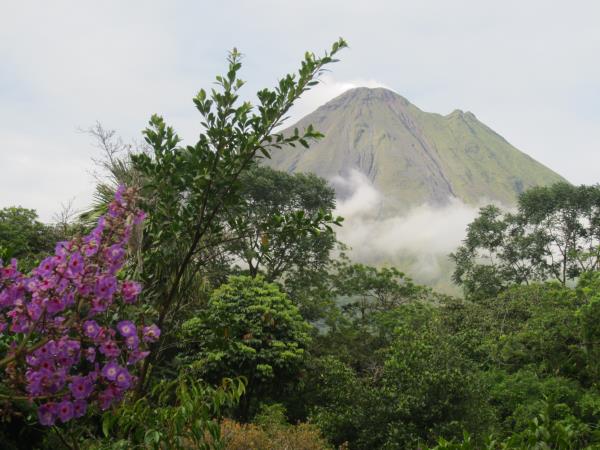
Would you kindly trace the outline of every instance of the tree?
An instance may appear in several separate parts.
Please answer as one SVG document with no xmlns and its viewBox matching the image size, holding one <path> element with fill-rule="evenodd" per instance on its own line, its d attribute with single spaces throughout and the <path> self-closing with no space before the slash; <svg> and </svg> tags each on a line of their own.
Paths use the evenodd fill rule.
<svg viewBox="0 0 600 450">
<path fill-rule="evenodd" d="M 245 263 L 250 276 L 263 275 L 267 281 L 277 281 L 308 320 L 321 319 L 331 306 L 331 301 L 319 287 L 325 280 L 330 262 L 330 254 L 336 242 L 332 225 L 339 225 L 342 218 L 331 215 L 335 205 L 335 191 L 325 180 L 312 174 L 291 174 L 256 165 L 242 176 L 242 204 L 229 214 L 235 214 L 235 220 L 227 221 L 236 227 L 231 232 L 240 238 L 232 242 L 228 250 Z M 306 227 L 306 219 L 314 226 Z"/>
<path fill-rule="evenodd" d="M 564 285 L 570 280 L 574 280 L 584 272 L 598 269 L 600 262 L 600 186 L 573 186 L 566 183 L 558 183 L 552 186 L 534 188 L 520 194 L 517 213 L 507 213 L 492 205 L 481 208 L 479 216 L 467 227 L 467 236 L 460 247 L 450 257 L 456 264 L 452 281 L 462 286 L 467 296 L 481 298 L 492 297 L 512 284 L 527 284 L 531 282 L 555 279 Z"/>
<path fill-rule="evenodd" d="M 446 332 L 440 312 L 423 305 L 408 305 L 402 308 L 404 317 L 396 327 L 396 337 L 387 354 L 382 377 L 382 403 L 388 408 L 389 414 L 386 437 L 388 445 L 396 445 L 400 448 L 416 448 L 408 444 L 431 440 L 435 435 L 460 436 L 464 430 L 479 431 L 489 426 L 491 411 L 486 405 L 482 382 L 472 361 L 464 355 L 461 346 Z"/>
<path fill-rule="evenodd" d="M 258 397 L 265 398 L 278 392 L 297 376 L 304 359 L 305 349 L 309 342 L 309 326 L 300 315 L 298 310 L 276 285 L 267 282 L 260 277 L 232 276 L 228 282 L 213 292 L 204 315 L 186 321 L 182 327 L 182 348 L 185 362 L 191 362 L 196 371 L 208 380 L 217 383 L 224 377 L 244 376 L 248 381 L 246 395 L 241 404 L 241 417 L 247 420 L 252 402 Z"/>
<path fill-rule="evenodd" d="M 333 283 L 336 294 L 347 298 L 348 302 L 343 307 L 346 311 L 364 321 L 373 313 L 388 311 L 415 299 L 424 298 L 429 290 L 413 283 L 411 279 L 393 267 L 376 268 L 358 263 L 350 263 L 343 254 L 340 259 L 334 263 L 335 271 L 333 278 Z"/>
<path fill-rule="evenodd" d="M 31 268 L 39 258 L 53 250 L 59 235 L 53 227 L 41 223 L 38 219 L 37 213 L 33 210 L 20 207 L 9 207 L 0 209 L 0 257 L 5 259 L 12 257 L 19 259 L 26 269 Z"/>
<path fill-rule="evenodd" d="M 342 252 L 338 260 L 333 261 L 325 285 L 319 289 L 324 297 L 331 300 L 335 306 L 325 318 L 328 333 L 316 336 L 313 353 L 319 355 L 334 354 L 342 361 L 361 374 L 379 371 L 382 365 L 381 350 L 390 345 L 401 309 L 400 306 L 420 301 L 432 301 L 436 297 L 428 288 L 414 284 L 410 278 L 395 268 L 378 268 L 350 262 Z"/>
<path fill-rule="evenodd" d="M 545 261 L 547 272 L 563 284 L 568 280 L 577 278 L 581 273 L 598 269 L 600 262 L 600 185 L 590 186 L 574 186 L 567 183 L 558 183 L 548 187 L 537 187 L 524 192 L 519 199 L 519 214 L 524 217 L 533 228 L 534 232 L 539 231 L 545 238 L 546 254 L 551 261 Z"/>
<path fill-rule="evenodd" d="M 316 234 L 312 228 L 294 226 L 299 221 L 293 221 L 293 217 L 310 218 L 311 223 L 339 223 L 342 218 L 334 218 L 331 213 L 335 206 L 335 193 L 325 180 L 313 174 L 290 174 L 265 167 L 255 166 L 241 176 L 241 196 L 244 202 L 237 209 L 228 211 L 236 217 L 231 221 L 236 227 L 234 234 L 241 237 L 231 245 L 232 252 L 244 260 L 252 277 L 260 273 L 269 281 L 275 281 L 291 271 L 302 269 L 322 270 L 329 259 L 329 253 L 335 244 L 335 237 L 333 231 L 329 225 Z"/>
<path fill-rule="evenodd" d="M 149 151 L 131 156 L 133 170 L 138 173 L 143 195 L 143 208 L 151 213 L 144 231 L 142 250 L 143 259 L 135 270 L 141 271 L 145 287 L 145 298 L 155 308 L 158 326 L 166 330 L 155 354 L 160 356 L 165 340 L 174 337 L 172 333 L 185 316 L 181 314 L 194 300 L 196 287 L 212 262 L 224 253 L 224 244 L 239 238 L 230 232 L 235 226 L 226 226 L 221 219 L 241 203 L 241 176 L 261 157 L 270 157 L 270 152 L 285 145 L 308 145 L 308 140 L 322 136 L 311 126 L 287 136 L 274 131 L 281 126 L 291 106 L 306 90 L 318 83 L 317 79 L 326 65 L 336 61 L 333 56 L 347 44 L 341 39 L 333 44 L 330 52 L 321 57 L 307 52 L 297 75 L 288 75 L 281 79 L 274 89 L 263 89 L 257 93 L 258 106 L 239 101 L 239 92 L 244 83 L 238 76 L 241 65 L 241 55 L 235 49 L 228 58 L 229 67 L 226 75 L 217 77 L 217 88 L 208 93 L 203 88 L 194 99 L 194 103 L 202 118 L 200 123 L 203 131 L 194 145 L 181 146 L 179 135 L 157 115 L 152 116 L 149 127 L 143 132 Z M 318 227 L 310 218 L 294 217 L 297 226 Z M 150 363 L 148 359 L 138 385 L 138 396 L 142 393 L 145 377 Z"/>
</svg>

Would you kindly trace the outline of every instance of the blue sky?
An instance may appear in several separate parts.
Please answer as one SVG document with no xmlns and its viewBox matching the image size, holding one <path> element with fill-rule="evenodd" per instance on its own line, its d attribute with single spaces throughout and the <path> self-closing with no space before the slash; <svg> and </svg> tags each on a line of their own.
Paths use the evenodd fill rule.
<svg viewBox="0 0 600 450">
<path fill-rule="evenodd" d="M 388 86 L 425 110 L 446 114 L 455 109 L 469 110 L 514 145 L 576 183 L 600 182 L 600 3 L 593 1 L 550 2 L 546 1 L 379 1 L 204 1 L 63 1 L 41 2 L 0 0 L 0 207 L 17 204 L 38 210 L 43 220 L 50 220 L 61 204 L 74 198 L 75 205 L 81 209 L 90 201 L 93 185 L 91 158 L 98 153 L 88 136 L 77 131 L 99 121 L 128 139 L 137 139 L 151 113 L 161 113 L 189 143 L 198 134 L 197 117 L 191 99 L 200 87 L 209 87 L 216 74 L 224 71 L 226 52 L 236 45 L 245 56 L 242 76 L 248 81 L 245 92 L 250 99 L 258 88 L 272 85 L 278 77 L 295 70 L 305 50 L 320 52 L 341 35 L 351 44 L 320 86 L 306 97 L 292 113 L 296 119 L 353 85 Z"/>
</svg>

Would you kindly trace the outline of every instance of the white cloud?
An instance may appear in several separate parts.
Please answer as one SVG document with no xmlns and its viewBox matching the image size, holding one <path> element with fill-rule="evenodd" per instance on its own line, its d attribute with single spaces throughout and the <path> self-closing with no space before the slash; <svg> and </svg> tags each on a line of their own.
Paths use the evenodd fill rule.
<svg viewBox="0 0 600 450">
<path fill-rule="evenodd" d="M 351 247 L 351 256 L 356 260 L 368 263 L 391 263 L 411 261 L 408 273 L 422 279 L 435 279 L 443 275 L 440 260 L 446 260 L 448 255 L 458 247 L 465 236 L 466 227 L 478 215 L 478 208 L 467 205 L 456 199 L 450 199 L 447 205 L 439 207 L 424 204 L 413 208 L 400 215 L 389 217 L 382 217 L 378 214 L 385 202 L 385 197 L 377 191 L 365 176 L 354 170 L 347 178 L 333 180 L 334 184 L 345 186 L 351 192 L 348 197 L 339 201 L 336 212 L 344 217 L 343 227 L 338 230 L 338 239 Z"/>
<path fill-rule="evenodd" d="M 304 95 L 291 110 L 290 115 L 290 123 L 298 120 L 334 98 L 351 89 L 362 87 L 374 88 L 381 87 L 393 90 L 392 88 L 379 81 L 372 79 L 355 79 L 347 81 L 337 79 L 332 74 L 325 74 L 320 79 L 320 83 Z"/>
</svg>

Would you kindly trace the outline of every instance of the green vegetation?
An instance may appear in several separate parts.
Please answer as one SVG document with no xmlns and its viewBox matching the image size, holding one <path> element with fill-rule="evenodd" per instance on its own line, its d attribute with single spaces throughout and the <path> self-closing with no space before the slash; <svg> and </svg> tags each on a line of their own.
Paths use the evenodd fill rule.
<svg viewBox="0 0 600 450">
<path fill-rule="evenodd" d="M 124 313 L 145 325 L 156 322 L 160 328 L 144 327 L 150 353 L 125 382 L 132 390 L 109 392 L 124 398 L 104 404 L 90 393 L 88 411 L 40 426 L 35 403 L 16 393 L 19 386 L 29 392 L 31 372 L 19 378 L 16 363 L 39 364 L 21 353 L 7 360 L 0 379 L 0 444 L 7 449 L 306 449 L 600 449 L 600 273 L 598 269 L 600 186 L 576 187 L 563 183 L 523 191 L 515 214 L 488 205 L 470 225 L 463 246 L 452 255 L 457 264 L 455 280 L 464 290 L 464 299 L 444 295 L 419 284 L 395 267 L 372 267 L 349 260 L 334 233 L 343 220 L 333 216 L 335 194 L 323 179 L 310 175 L 294 175 L 259 166 L 258 161 L 321 136 L 312 126 L 290 133 L 275 133 L 295 99 L 316 82 L 317 75 L 346 44 L 340 39 L 322 59 L 308 53 L 297 76 L 285 76 L 275 89 L 259 91 L 257 108 L 238 100 L 240 60 L 236 50 L 230 55 L 228 74 L 217 78 L 217 88 L 209 94 L 201 90 L 194 102 L 202 118 L 203 132 L 195 145 L 181 146 L 179 136 L 158 116 L 153 116 L 145 135 L 149 150 L 114 153 L 113 133 L 95 129 L 107 151 L 107 179 L 98 188 L 97 202 L 81 220 L 62 230 L 86 230 L 93 217 L 114 207 L 106 205 L 118 185 L 128 183 L 132 189 L 116 191 L 122 204 L 136 197 L 148 215 L 144 223 L 129 223 L 127 252 L 112 245 L 125 264 L 115 274 L 119 280 L 141 279 L 144 285 L 137 302 L 116 305 L 102 318 L 119 321 Z M 58 230 L 39 223 L 33 211 L 9 208 L 0 215 L 0 242 L 4 252 L 35 261 L 52 249 Z M 477 127 L 470 115 L 455 113 L 439 120 L 471 123 L 477 137 Z M 76 379 L 62 372 L 62 382 L 50 396 L 64 394 Z M 19 343 L 0 333 L 0 353 L 2 357 Z M 110 375 L 82 361 L 104 388 Z M 42 385 L 53 387 L 52 369 L 38 368 Z M 125 338 L 125 334 L 132 323 L 122 320 L 117 327 Z M 2 325 L 15 313 L 0 311 Z M 20 308 L 20 296 L 13 288 L 14 308 Z M 2 276 L 10 278 L 12 268 L 3 265 Z M 91 323 L 94 340 L 103 333 Z M 398 99 L 382 90 L 392 106 Z M 400 102 L 418 118 L 416 107 Z"/>
<path fill-rule="evenodd" d="M 7 260 L 14 258 L 18 259 L 22 269 L 31 269 L 44 257 L 53 250 L 57 241 L 64 240 L 74 232 L 74 227 L 66 224 L 47 225 L 39 222 L 36 211 L 20 207 L 10 207 L 0 209 L 0 258 Z"/>
<path fill-rule="evenodd" d="M 251 411 L 252 403 L 279 395 L 297 377 L 304 358 L 305 349 L 309 342 L 309 327 L 293 304 L 275 285 L 264 282 L 262 278 L 252 278 L 241 276 L 232 276 L 228 283 L 222 285 L 213 292 L 204 313 L 183 323 L 180 344 L 179 357 L 192 366 L 190 370 L 207 380 L 217 384 L 224 376 L 230 377 L 243 376 L 247 382 L 246 393 L 240 406 L 240 418 L 247 420 Z"/>
<path fill-rule="evenodd" d="M 598 270 L 600 259 L 600 189 L 595 186 L 573 186 L 566 183 L 558 183 L 549 187 L 537 187 L 525 192 L 518 199 L 518 213 L 503 213 L 498 207 L 490 205 L 481 209 L 479 217 L 469 225 L 464 243 L 451 257 L 457 265 L 452 279 L 463 288 L 467 297 L 480 296 L 493 296 L 512 284 L 518 284 L 555 279 L 563 285 L 578 278 L 583 273 Z"/>
</svg>

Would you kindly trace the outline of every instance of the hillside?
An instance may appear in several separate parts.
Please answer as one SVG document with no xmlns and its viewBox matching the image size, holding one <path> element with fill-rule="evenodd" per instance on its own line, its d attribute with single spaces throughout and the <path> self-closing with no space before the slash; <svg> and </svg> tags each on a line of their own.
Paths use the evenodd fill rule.
<svg viewBox="0 0 600 450">
<path fill-rule="evenodd" d="M 395 215 L 409 207 L 423 204 L 438 205 L 447 203 L 450 198 L 457 198 L 470 205 L 491 200 L 513 205 L 518 194 L 531 186 L 552 184 L 564 178 L 514 147 L 501 136 L 479 121 L 474 114 L 457 110 L 445 116 L 423 111 L 398 94 L 383 88 L 356 88 L 346 92 L 322 106 L 299 121 L 294 127 L 302 127 L 312 123 L 326 137 L 307 148 L 288 148 L 273 153 L 272 159 L 264 163 L 278 170 L 312 172 L 330 180 L 337 176 L 345 176 L 353 169 L 363 172 L 385 199 L 381 212 L 383 216 Z M 337 192 L 342 198 L 345 192 Z"/>
</svg>

